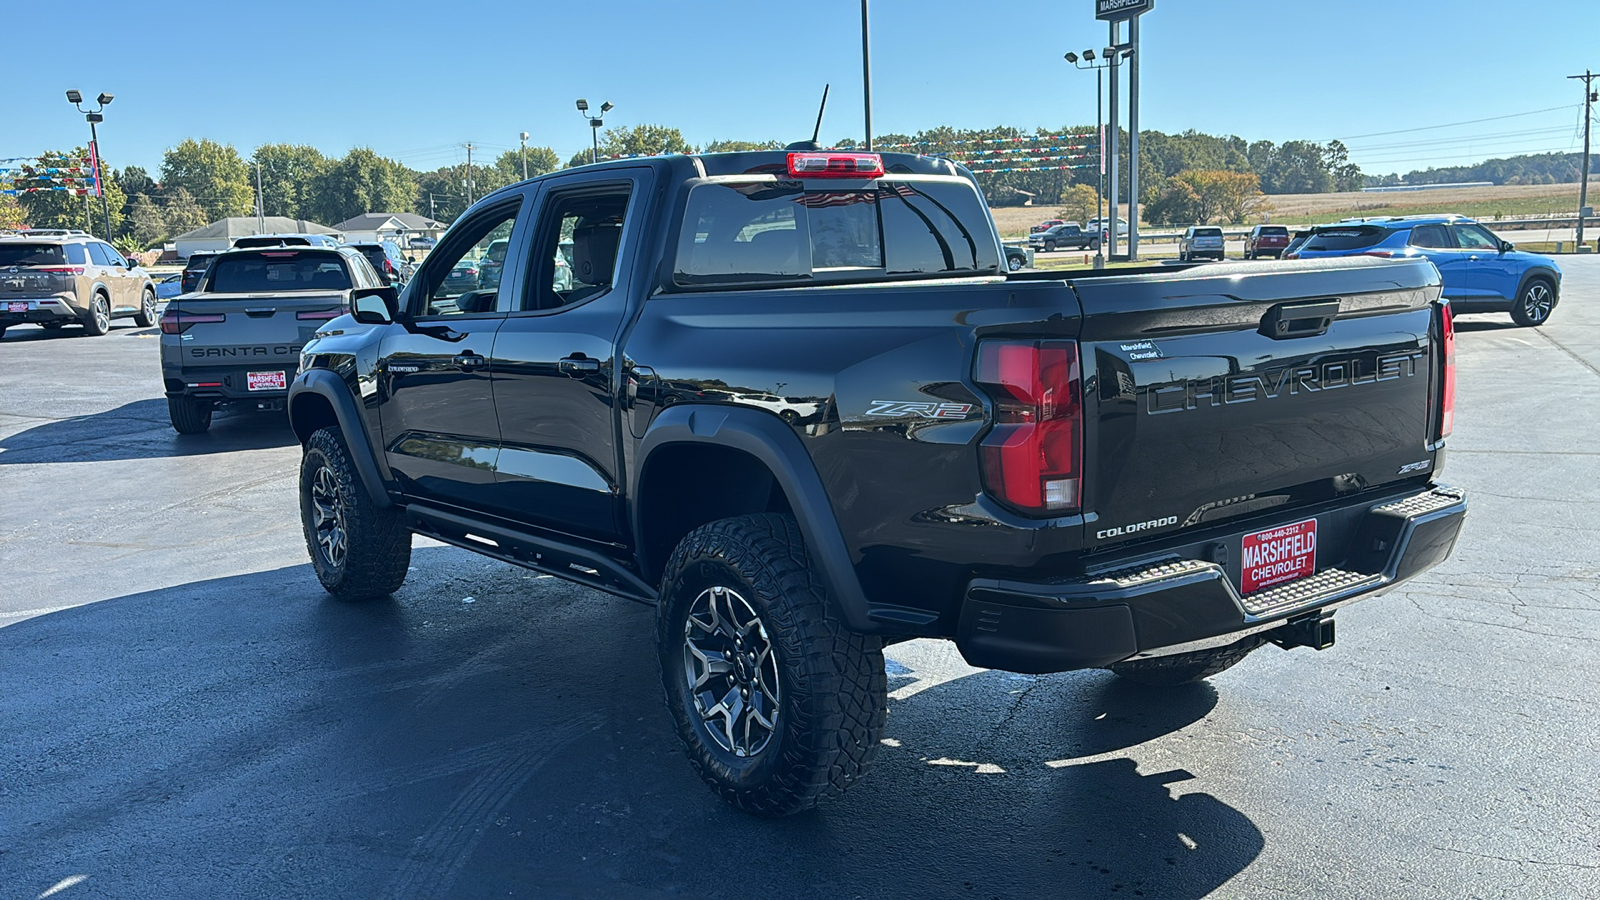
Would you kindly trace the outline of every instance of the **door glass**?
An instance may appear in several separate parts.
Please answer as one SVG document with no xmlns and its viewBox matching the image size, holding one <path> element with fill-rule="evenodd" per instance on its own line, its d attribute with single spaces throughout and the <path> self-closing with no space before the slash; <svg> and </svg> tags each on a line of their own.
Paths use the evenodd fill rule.
<svg viewBox="0 0 1600 900">
<path fill-rule="evenodd" d="M 1487 231 L 1479 226 L 1471 225 L 1458 225 L 1453 228 L 1457 241 L 1462 249 L 1473 250 L 1498 250 L 1498 241 L 1491 236 Z"/>
<path fill-rule="evenodd" d="M 426 278 L 425 307 L 418 313 L 424 316 L 443 316 L 490 312 L 496 309 L 499 288 L 513 228 L 521 201 L 490 213 L 468 225 L 465 231 L 451 236 L 451 240 L 428 258 Z"/>
<path fill-rule="evenodd" d="M 1433 224 L 1416 226 L 1412 231 L 1409 243 L 1414 247 L 1429 249 L 1447 249 L 1451 247 L 1450 238 L 1444 225 Z"/>
<path fill-rule="evenodd" d="M 619 187 L 598 192 L 592 191 L 555 196 L 548 200 L 542 213 L 534 256 L 536 273 L 521 307 L 526 310 L 553 309 L 575 304 L 608 290 L 614 282 L 620 237 L 629 199 L 629 187 Z"/>
<path fill-rule="evenodd" d="M 88 245 L 89 255 L 95 264 L 103 266 L 111 266 L 113 263 L 108 252 L 110 248 L 107 245 L 99 243 L 92 243 Z"/>
</svg>

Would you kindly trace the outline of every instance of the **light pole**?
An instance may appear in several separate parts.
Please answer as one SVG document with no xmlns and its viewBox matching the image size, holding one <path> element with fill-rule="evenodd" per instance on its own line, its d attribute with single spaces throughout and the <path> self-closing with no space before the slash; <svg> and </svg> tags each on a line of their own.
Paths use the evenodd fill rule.
<svg viewBox="0 0 1600 900">
<path fill-rule="evenodd" d="M 113 239 L 108 201 L 106 197 L 102 173 L 103 161 L 98 144 L 96 125 L 103 121 L 102 110 L 114 100 L 113 94 L 104 91 L 97 98 L 97 107 L 91 111 L 84 110 L 82 106 L 82 95 L 77 89 L 70 89 L 65 92 L 67 100 L 83 113 L 91 127 L 91 156 L 93 161 L 96 187 L 101 199 L 106 231 L 106 239 L 109 244 Z"/>
<path fill-rule="evenodd" d="M 524 131 L 520 133 L 519 138 L 523 181 L 528 178 L 526 154 L 526 143 L 529 137 L 529 133 Z"/>
<path fill-rule="evenodd" d="M 1097 114 L 1097 154 L 1099 174 L 1096 180 L 1097 203 L 1096 208 L 1097 231 L 1106 228 L 1106 220 L 1102 209 L 1106 169 L 1102 98 L 1103 90 L 1104 70 L 1112 65 L 1115 50 L 1108 48 L 1098 61 L 1094 49 L 1086 49 L 1081 55 L 1071 52 L 1065 54 L 1064 59 L 1080 70 L 1095 69 L 1097 76 L 1096 110 Z M 1108 239 L 1109 235 L 1096 241 L 1097 254 L 1095 261 L 1095 268 L 1103 268 L 1105 260 L 1105 245 Z"/>
<path fill-rule="evenodd" d="M 601 106 L 597 115 L 590 117 L 589 112 L 589 107 L 586 99 L 578 99 L 576 102 L 577 110 L 588 119 L 592 132 L 593 143 L 591 157 L 591 163 L 596 163 L 598 159 L 598 131 L 603 125 L 603 115 L 613 109 L 614 105 L 609 102 L 604 102 Z"/>
</svg>

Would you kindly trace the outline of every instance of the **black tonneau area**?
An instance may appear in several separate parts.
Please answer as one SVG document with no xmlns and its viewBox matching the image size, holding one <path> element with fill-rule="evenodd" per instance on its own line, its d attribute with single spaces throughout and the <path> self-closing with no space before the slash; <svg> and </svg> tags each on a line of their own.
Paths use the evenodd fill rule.
<svg viewBox="0 0 1600 900">
<path fill-rule="evenodd" d="M 1080 342 L 1084 363 L 1086 480 L 1084 489 L 1085 547 L 1108 546 L 1265 511 L 1306 505 L 1430 473 L 1435 458 L 1430 439 L 1434 376 L 1430 366 L 1432 303 L 1440 293 L 1437 271 L 1427 262 L 1340 258 L 1263 264 L 1227 264 L 1172 271 L 1072 274 L 1067 281 L 1078 294 L 1084 314 Z"/>
</svg>

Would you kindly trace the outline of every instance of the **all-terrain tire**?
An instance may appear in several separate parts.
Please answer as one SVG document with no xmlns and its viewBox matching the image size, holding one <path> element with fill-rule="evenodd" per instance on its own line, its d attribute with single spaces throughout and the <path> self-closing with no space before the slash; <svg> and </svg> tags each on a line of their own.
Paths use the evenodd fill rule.
<svg viewBox="0 0 1600 900">
<path fill-rule="evenodd" d="M 174 429 L 180 434 L 200 434 L 209 431 L 213 413 L 213 407 L 208 403 L 181 396 L 176 397 L 170 396 L 166 398 L 169 409 L 169 419 Z"/>
<path fill-rule="evenodd" d="M 1557 303 L 1557 298 L 1553 284 L 1545 277 L 1533 277 L 1521 289 L 1510 311 L 1511 317 L 1517 325 L 1525 327 L 1537 327 L 1547 322 Z"/>
<path fill-rule="evenodd" d="M 110 329 L 110 310 L 109 303 L 105 296 L 100 294 L 95 294 L 91 301 L 89 310 L 85 315 L 82 321 L 85 332 L 92 336 L 104 336 Z"/>
<path fill-rule="evenodd" d="M 366 600 L 390 595 L 402 585 L 409 569 L 412 536 L 398 507 L 379 508 L 364 488 L 342 435 L 335 425 L 314 431 L 303 455 L 299 483 L 302 524 L 313 567 L 321 584 L 329 593 L 346 600 Z M 341 548 L 336 552 L 324 538 Z M 336 527 L 341 535 L 331 536 Z"/>
<path fill-rule="evenodd" d="M 1154 686 L 1173 686 L 1197 682 L 1216 675 L 1238 663 L 1264 642 L 1259 636 L 1250 636 L 1240 641 L 1218 648 L 1112 664 L 1109 669 L 1119 676 L 1143 684 Z"/>
<path fill-rule="evenodd" d="M 813 569 L 798 524 L 790 515 L 756 514 L 715 521 L 691 531 L 677 546 L 662 574 L 656 641 L 666 703 L 693 768 L 724 800 L 739 809 L 766 818 L 800 812 L 846 789 L 865 773 L 879 746 L 885 718 L 887 686 L 881 639 L 851 632 L 831 613 L 826 588 Z M 770 673 L 777 695 L 766 702 L 775 714 L 760 746 L 754 746 L 748 721 L 742 730 L 747 747 L 723 745 L 724 737 L 713 737 L 706 705 L 710 699 L 726 704 L 735 695 L 735 672 L 764 680 L 747 686 L 754 696 Z M 719 634 L 704 627 L 703 603 L 717 604 L 719 597 L 727 610 L 746 609 L 756 621 L 740 623 L 741 613 L 709 617 L 744 635 L 751 659 L 769 660 L 748 668 L 727 666 L 720 681 L 708 681 L 698 695 L 690 682 L 695 651 Z M 735 732 L 734 719 L 724 713 L 725 735 Z M 732 661 L 745 651 L 735 649 L 717 656 Z M 715 694 L 731 684 L 720 699 Z"/>
<path fill-rule="evenodd" d="M 157 321 L 156 313 L 157 299 L 153 291 L 147 289 L 142 293 L 140 309 L 134 318 L 137 326 L 146 328 L 154 326 Z"/>
</svg>

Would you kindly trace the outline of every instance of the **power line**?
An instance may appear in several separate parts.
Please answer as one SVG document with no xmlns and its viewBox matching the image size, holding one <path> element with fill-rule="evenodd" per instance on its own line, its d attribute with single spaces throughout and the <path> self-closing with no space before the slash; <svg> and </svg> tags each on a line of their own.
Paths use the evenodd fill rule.
<svg viewBox="0 0 1600 900">
<path fill-rule="evenodd" d="M 1562 110 L 1569 110 L 1574 107 L 1569 104 L 1560 106 L 1505 115 L 1458 122 L 1381 132 L 1346 136 L 1334 138 L 1334 140 L 1346 141 L 1370 137 L 1375 137 L 1440 129 L 1540 114 Z"/>
</svg>

